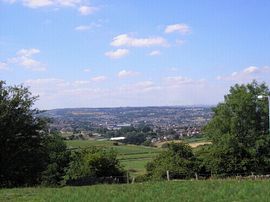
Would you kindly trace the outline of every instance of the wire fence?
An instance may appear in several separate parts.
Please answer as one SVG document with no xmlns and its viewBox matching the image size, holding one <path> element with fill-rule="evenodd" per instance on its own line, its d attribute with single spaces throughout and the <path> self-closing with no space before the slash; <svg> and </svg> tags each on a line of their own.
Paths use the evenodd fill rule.
<svg viewBox="0 0 270 202">
<path fill-rule="evenodd" d="M 205 173 L 183 174 L 178 174 L 170 173 L 170 171 L 166 171 L 166 176 L 158 180 L 176 181 L 183 180 L 217 180 L 215 179 L 224 180 L 270 180 L 270 174 L 240 173 L 235 173 L 213 174 Z M 87 185 L 104 184 L 124 184 L 124 183 L 128 184 L 139 183 L 154 180 L 146 176 L 146 177 L 141 176 L 133 177 L 128 174 L 127 172 L 126 176 L 116 176 L 94 177 L 85 177 L 74 179 L 68 180 L 66 181 L 66 185 L 71 186 L 83 186 Z"/>
</svg>

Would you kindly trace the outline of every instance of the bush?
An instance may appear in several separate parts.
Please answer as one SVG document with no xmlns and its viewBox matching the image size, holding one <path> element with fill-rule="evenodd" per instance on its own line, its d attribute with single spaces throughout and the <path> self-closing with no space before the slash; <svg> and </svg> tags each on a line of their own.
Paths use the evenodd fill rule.
<svg viewBox="0 0 270 202">
<path fill-rule="evenodd" d="M 140 183 L 141 182 L 145 182 L 150 180 L 150 176 L 149 176 L 146 174 L 142 175 L 140 175 L 135 178 L 135 182 Z"/>
<path fill-rule="evenodd" d="M 170 173 L 170 178 L 175 179 L 184 179 L 193 178 L 198 167 L 198 163 L 192 151 L 191 147 L 183 143 L 170 143 L 172 144 L 168 144 L 168 150 L 164 151 L 160 154 L 152 161 L 148 163 L 146 167 L 147 171 L 147 175 L 152 179 L 165 179 L 167 175 L 167 169 Z"/>
<path fill-rule="evenodd" d="M 65 178 L 67 181 L 67 185 L 70 182 L 74 182 L 77 180 L 81 180 L 85 178 L 91 179 L 96 179 L 93 183 L 101 178 L 108 177 L 116 177 L 121 181 L 125 180 L 125 173 L 123 169 L 120 164 L 116 154 L 114 150 L 107 150 L 100 148 L 94 147 L 90 147 L 92 148 L 83 149 L 80 151 L 75 151 L 72 155 L 72 159 L 66 174 Z"/>
</svg>

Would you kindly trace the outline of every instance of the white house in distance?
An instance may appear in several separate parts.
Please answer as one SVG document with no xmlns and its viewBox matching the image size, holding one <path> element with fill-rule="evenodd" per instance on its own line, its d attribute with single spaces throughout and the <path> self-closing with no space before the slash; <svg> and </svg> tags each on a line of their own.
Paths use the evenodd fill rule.
<svg viewBox="0 0 270 202">
<path fill-rule="evenodd" d="M 114 137 L 110 138 L 111 141 L 115 141 L 122 140 L 126 139 L 126 137 Z"/>
</svg>

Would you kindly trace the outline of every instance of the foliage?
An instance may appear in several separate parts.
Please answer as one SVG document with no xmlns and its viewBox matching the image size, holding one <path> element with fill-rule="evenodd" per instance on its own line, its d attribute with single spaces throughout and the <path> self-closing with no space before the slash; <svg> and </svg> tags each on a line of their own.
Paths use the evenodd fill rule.
<svg viewBox="0 0 270 202">
<path fill-rule="evenodd" d="M 46 138 L 44 142 L 49 156 L 47 163 L 47 167 L 45 171 L 43 171 L 42 176 L 42 183 L 46 185 L 60 185 L 63 181 L 66 169 L 70 161 L 70 157 L 71 151 L 67 150 L 67 146 L 66 144 L 60 136 L 56 134 L 54 134 Z"/>
<path fill-rule="evenodd" d="M 230 93 L 225 96 L 225 101 L 214 108 L 214 117 L 206 127 L 205 131 L 212 140 L 213 144 L 210 150 L 209 163 L 212 173 L 230 175 L 237 173 L 248 174 L 251 172 L 262 172 L 260 173 L 270 172 L 270 140 L 268 132 L 268 108 L 266 99 L 261 100 L 257 98 L 260 95 L 269 95 L 269 91 L 267 87 L 264 83 L 260 84 L 254 81 L 252 83 L 244 85 L 239 85 L 237 84 L 230 89 Z"/>
<path fill-rule="evenodd" d="M 32 109 L 33 105 L 37 98 L 37 97 L 32 96 L 28 89 L 22 86 L 6 86 L 4 82 L 0 80 L 0 160 L 0 186 L 10 186 L 33 185 L 39 183 L 41 172 L 45 169 L 47 156 L 46 149 L 43 144 L 43 140 L 45 137 L 44 127 L 45 129 L 45 122 L 36 115 L 40 112 L 36 109 Z"/>
<path fill-rule="evenodd" d="M 159 154 L 153 161 L 148 163 L 146 169 L 147 169 L 147 173 L 151 178 L 156 179 L 162 179 L 166 178 L 166 173 L 167 169 L 170 173 L 170 177 L 173 179 L 174 178 L 180 179 L 194 177 L 195 172 L 197 168 L 197 164 L 196 159 L 192 151 L 191 147 L 183 143 L 172 143 L 168 145 L 168 149 Z"/>
<path fill-rule="evenodd" d="M 124 171 L 120 165 L 116 152 L 113 150 L 108 150 L 100 148 L 94 147 L 89 147 L 91 148 L 82 149 L 78 151 L 75 151 L 72 155 L 72 160 L 67 171 L 66 178 L 68 180 L 74 180 L 85 177 L 94 177 L 98 178 L 99 177 L 122 176 L 124 175 Z"/>
</svg>

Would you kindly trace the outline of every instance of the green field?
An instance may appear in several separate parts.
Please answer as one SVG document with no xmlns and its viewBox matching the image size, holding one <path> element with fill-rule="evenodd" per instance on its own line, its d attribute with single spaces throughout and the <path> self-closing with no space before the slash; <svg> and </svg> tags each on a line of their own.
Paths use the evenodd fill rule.
<svg viewBox="0 0 270 202">
<path fill-rule="evenodd" d="M 212 202 L 222 201 L 225 202 L 238 201 L 265 202 L 270 200 L 270 181 L 255 181 L 219 180 L 210 180 L 206 181 L 185 181 L 155 182 L 140 184 L 132 184 L 128 185 L 124 184 L 120 185 L 100 185 L 80 187 L 47 188 L 31 188 L 9 189 L 0 189 L 0 201 L 15 202 L 48 201 L 55 202 L 100 201 L 105 202 L 109 201 L 126 202 L 131 202 L 135 201 L 139 202 L 150 201 L 160 202 L 167 201 L 190 201 L 188 202 L 197 201 L 203 202 L 207 201 Z"/>
<path fill-rule="evenodd" d="M 112 148 L 116 150 L 121 163 L 124 167 L 125 169 L 130 171 L 130 176 L 135 176 L 140 175 L 145 173 L 145 165 L 155 156 L 163 150 L 157 148 L 133 145 L 119 144 L 118 146 L 114 145 L 112 141 L 105 141 L 83 140 L 72 140 L 70 141 L 66 141 L 67 144 L 69 148 L 84 148 L 88 147 L 93 146 L 108 148 Z"/>
</svg>

